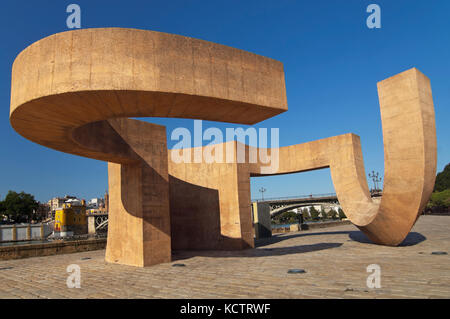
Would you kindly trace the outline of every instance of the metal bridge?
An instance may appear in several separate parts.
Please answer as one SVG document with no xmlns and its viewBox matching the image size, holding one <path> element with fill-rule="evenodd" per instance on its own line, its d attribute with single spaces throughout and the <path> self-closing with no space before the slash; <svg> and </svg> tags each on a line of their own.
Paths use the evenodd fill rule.
<svg viewBox="0 0 450 319">
<path fill-rule="evenodd" d="M 107 230 L 108 224 L 108 217 L 107 215 L 102 217 L 104 217 L 104 219 L 102 220 L 100 219 L 95 221 L 96 227 L 95 226 L 96 231 L 99 230 Z"/>
<path fill-rule="evenodd" d="M 339 202 L 336 193 L 325 193 L 321 194 L 297 195 L 294 196 L 268 198 L 256 200 L 256 199 L 251 202 L 265 203 L 269 204 L 270 208 L 270 214 L 272 217 L 281 213 L 297 208 L 310 206 L 315 205 L 321 205 L 325 208 L 329 208 L 333 206 L 339 206 Z M 382 191 L 371 191 L 371 197 L 378 197 L 382 196 Z"/>
<path fill-rule="evenodd" d="M 313 203 L 300 203 L 277 206 L 270 205 L 270 213 L 271 217 L 274 217 L 282 213 L 293 209 L 298 208 L 306 207 L 314 205 L 314 206 L 319 205 L 321 206 L 328 211 L 334 207 L 338 206 L 339 207 L 340 207 L 339 203 L 321 202 L 317 202 Z"/>
<path fill-rule="evenodd" d="M 269 204 L 270 208 L 270 215 L 273 217 L 284 212 L 297 208 L 305 207 L 313 205 L 320 205 L 330 209 L 333 206 L 338 206 L 339 202 L 336 193 L 324 193 L 322 194 L 296 195 L 297 196 L 278 197 L 268 198 L 256 200 L 252 200 L 252 202 L 265 203 Z M 95 216 L 95 230 L 98 231 L 107 230 L 108 226 L 108 214 L 92 214 L 89 216 Z M 375 192 L 371 191 L 371 197 L 379 197 L 383 194 L 380 192 Z"/>
<path fill-rule="evenodd" d="M 329 202 L 338 201 L 336 193 L 324 193 L 322 194 L 318 194 L 298 195 L 283 197 L 277 197 L 261 199 L 252 199 L 252 202 L 265 203 L 270 203 L 268 204 L 277 203 L 296 203 L 300 202 L 307 203 L 313 203 L 322 201 L 325 202 Z M 371 197 L 382 197 L 382 191 L 378 190 L 377 191 L 371 190 Z"/>
<path fill-rule="evenodd" d="M 108 213 L 104 212 L 95 212 L 93 213 L 88 213 L 87 215 L 89 227 L 89 233 L 93 232 L 102 231 L 106 231 L 108 227 Z"/>
<path fill-rule="evenodd" d="M 307 202 L 311 203 L 321 201 L 337 201 L 337 198 L 336 193 L 326 193 L 322 194 L 314 194 L 302 195 L 298 195 L 283 197 L 277 197 L 261 199 L 253 199 L 252 202 L 267 203 L 271 204 L 272 203 L 290 203 L 303 202 Z"/>
</svg>

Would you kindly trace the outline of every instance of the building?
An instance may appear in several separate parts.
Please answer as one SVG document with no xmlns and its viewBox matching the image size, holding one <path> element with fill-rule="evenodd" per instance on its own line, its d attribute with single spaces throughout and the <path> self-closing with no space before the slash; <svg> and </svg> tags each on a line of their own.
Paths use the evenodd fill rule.
<svg viewBox="0 0 450 319">
<path fill-rule="evenodd" d="M 104 204 L 105 212 L 108 213 L 109 211 L 109 195 L 107 191 L 105 191 L 104 200 Z"/>
<path fill-rule="evenodd" d="M 48 201 L 48 205 L 49 205 L 51 211 L 55 211 L 57 208 L 62 207 L 62 206 L 65 202 L 66 199 L 64 198 L 59 197 L 55 197 Z"/>
<path fill-rule="evenodd" d="M 107 192 L 105 192 L 104 198 L 94 198 L 90 200 L 89 200 L 86 211 L 88 215 L 93 215 L 98 214 L 103 215 L 108 214 L 109 204 L 109 196 Z"/>
<path fill-rule="evenodd" d="M 33 220 L 38 221 L 40 221 L 44 219 L 49 218 L 49 216 L 51 216 L 50 212 L 51 212 L 50 206 L 46 203 L 42 203 L 38 202 L 38 207 L 37 209 L 33 211 Z"/>
<path fill-rule="evenodd" d="M 86 205 L 84 199 L 79 203 L 73 199 L 71 202 L 65 203 L 59 208 L 55 209 L 55 216 L 54 233 L 55 237 L 69 237 L 74 235 L 87 234 L 87 228 Z"/>
<path fill-rule="evenodd" d="M 88 201 L 88 205 L 87 205 L 89 208 L 96 209 L 101 207 L 104 206 L 104 199 L 100 198 L 92 198 L 92 199 Z"/>
<path fill-rule="evenodd" d="M 66 195 L 63 197 L 55 197 L 48 201 L 48 205 L 50 209 L 50 210 L 53 214 L 54 217 L 54 213 L 58 208 L 62 207 L 65 202 L 72 199 L 76 199 L 76 197 L 74 196 Z"/>
<path fill-rule="evenodd" d="M 48 201 L 49 211 L 48 218 L 50 218 L 54 219 L 55 217 L 55 211 L 63 206 L 64 203 L 72 201 L 73 202 L 74 200 L 79 201 L 80 206 L 81 204 L 81 200 L 77 199 L 77 197 L 68 195 L 63 196 L 65 197 L 55 197 Z"/>
</svg>

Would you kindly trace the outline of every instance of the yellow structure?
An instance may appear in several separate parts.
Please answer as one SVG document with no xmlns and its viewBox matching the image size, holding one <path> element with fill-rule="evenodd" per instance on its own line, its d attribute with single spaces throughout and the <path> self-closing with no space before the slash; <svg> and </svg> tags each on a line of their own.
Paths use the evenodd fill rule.
<svg viewBox="0 0 450 319">
<path fill-rule="evenodd" d="M 55 236 L 64 237 L 81 234 L 87 234 L 87 226 L 86 207 L 83 200 L 82 205 L 77 205 L 69 203 L 65 203 L 61 208 L 56 209 L 55 216 L 55 221 L 54 230 Z"/>
</svg>

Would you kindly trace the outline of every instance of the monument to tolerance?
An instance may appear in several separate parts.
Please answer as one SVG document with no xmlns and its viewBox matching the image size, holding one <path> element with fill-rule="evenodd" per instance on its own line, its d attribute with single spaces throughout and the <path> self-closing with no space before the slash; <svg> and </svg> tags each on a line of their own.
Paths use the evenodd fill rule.
<svg viewBox="0 0 450 319">
<path fill-rule="evenodd" d="M 329 167 L 338 198 L 348 218 L 375 243 L 395 246 L 402 242 L 411 229 L 427 202 L 434 186 L 437 154 L 434 110 L 429 79 L 414 68 L 377 83 L 383 128 L 385 167 L 383 196 L 380 204 L 372 202 L 366 178 L 359 137 L 351 133 L 306 143 L 279 148 L 279 166 L 270 172 L 262 170 L 265 161 L 222 163 L 173 162 L 168 148 L 165 127 L 128 118 L 133 117 L 176 117 L 245 124 L 254 124 L 287 111 L 283 65 L 278 61 L 226 46 L 186 37 L 158 32 L 116 28 L 70 30 L 47 37 L 31 45 L 19 54 L 13 65 L 10 116 L 11 125 L 19 134 L 36 143 L 64 152 L 108 162 L 110 201 L 109 224 L 106 257 L 107 262 L 144 266 L 171 261 L 171 249 L 215 249 L 232 250 L 255 247 L 250 202 L 250 177 L 291 173 Z M 231 145 L 235 150 L 239 145 L 234 140 Z"/>
</svg>

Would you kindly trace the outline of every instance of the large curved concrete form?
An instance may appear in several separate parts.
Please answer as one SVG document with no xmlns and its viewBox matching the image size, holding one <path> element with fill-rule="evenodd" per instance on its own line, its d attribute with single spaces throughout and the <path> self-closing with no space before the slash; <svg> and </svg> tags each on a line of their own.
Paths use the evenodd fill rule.
<svg viewBox="0 0 450 319">
<path fill-rule="evenodd" d="M 396 246 L 403 241 L 415 223 L 431 195 L 435 182 L 437 158 L 435 119 L 431 88 L 429 79 L 415 68 L 413 68 L 378 83 L 378 87 L 384 142 L 385 169 L 383 195 L 380 203 L 372 202 L 366 178 L 361 148 L 360 139 L 357 135 L 351 134 L 341 135 L 307 143 L 280 148 L 276 150 L 279 154 L 280 163 L 278 168 L 267 175 L 297 172 L 329 167 L 338 199 L 348 218 L 375 243 Z M 249 165 L 249 176 L 262 176 L 260 164 Z"/>
<path fill-rule="evenodd" d="M 171 160 L 172 151 L 167 150 L 165 127 L 127 118 L 132 117 L 182 117 L 253 125 L 287 110 L 283 66 L 280 62 L 240 50 L 200 40 L 158 32 L 116 28 L 78 30 L 56 34 L 34 43 L 19 54 L 13 65 L 10 121 L 14 129 L 23 136 L 39 144 L 61 151 L 109 162 L 110 211 L 106 261 L 141 266 L 171 261 L 171 249 L 242 249 L 254 246 L 250 201 L 250 177 L 297 172 L 329 167 L 339 200 L 350 220 L 377 243 L 391 245 L 399 244 L 409 232 L 433 190 L 436 166 L 436 142 L 433 104 L 429 80 L 415 68 L 378 83 L 385 149 L 385 179 L 383 199 L 379 206 L 372 203 L 366 181 L 359 137 L 349 134 L 277 149 L 258 150 L 258 162 L 206 163 L 176 163 Z M 264 152 L 279 153 L 277 169 L 268 169 Z M 242 145 L 236 142 L 227 142 L 238 152 Z M 248 155 L 252 148 L 244 146 Z"/>
<path fill-rule="evenodd" d="M 39 144 L 64 152 L 109 162 L 110 215 L 106 261 L 142 266 L 171 261 L 171 221 L 169 207 L 169 176 L 165 128 L 126 118 L 131 117 L 171 117 L 190 118 L 246 124 L 257 123 L 287 110 L 283 66 L 280 62 L 230 47 L 185 37 L 157 32 L 131 29 L 107 28 L 77 30 L 52 35 L 31 45 L 19 54 L 13 64 L 10 119 L 11 125 L 21 135 Z M 220 246 L 224 249 L 247 247 L 242 243 L 239 219 L 234 218 L 238 212 L 233 210 L 235 198 L 230 187 L 228 198 L 221 198 L 220 208 L 228 207 L 221 217 Z M 220 176 L 233 181 L 234 168 L 230 168 Z M 206 229 L 199 234 L 193 233 L 186 236 L 193 237 L 207 233 Z M 202 197 L 205 193 L 194 187 Z M 225 200 L 231 201 L 226 206 L 221 203 Z"/>
</svg>

